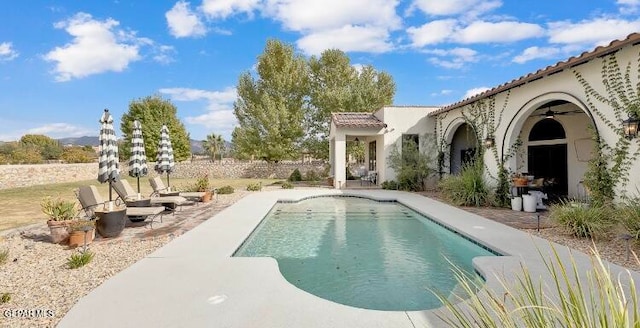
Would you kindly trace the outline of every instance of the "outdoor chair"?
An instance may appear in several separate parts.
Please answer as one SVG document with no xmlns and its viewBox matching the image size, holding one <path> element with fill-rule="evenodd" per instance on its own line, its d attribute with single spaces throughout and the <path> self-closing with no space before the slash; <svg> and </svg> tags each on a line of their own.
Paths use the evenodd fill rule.
<svg viewBox="0 0 640 328">
<path fill-rule="evenodd" d="M 173 196 L 180 196 L 192 200 L 196 200 L 200 201 L 205 196 L 206 192 L 170 192 L 169 188 L 165 186 L 161 178 L 158 176 L 149 179 L 150 183 L 153 190 L 151 196 L 158 196 L 162 197 Z"/>
<path fill-rule="evenodd" d="M 175 214 L 175 208 L 180 207 L 180 208 L 184 205 L 191 205 L 194 203 L 184 197 L 178 196 L 165 196 L 161 197 L 157 196 L 153 196 L 147 199 L 150 201 L 151 205 L 159 205 L 164 206 L 174 214 Z M 123 202 L 134 201 L 138 200 L 138 195 L 128 181 L 128 180 L 121 179 L 114 183 L 113 187 L 119 197 Z"/>
<path fill-rule="evenodd" d="M 369 171 L 366 175 L 361 178 L 361 185 L 362 185 L 366 182 L 368 185 L 375 184 L 373 185 L 377 184 L 377 172 L 373 171 Z"/>
<path fill-rule="evenodd" d="M 90 185 L 86 186 L 80 186 L 76 193 L 77 198 L 79 201 L 83 210 L 89 219 L 95 219 L 95 211 L 102 209 L 107 207 L 108 202 L 104 201 L 97 189 L 94 185 Z M 126 216 L 130 218 L 133 217 L 141 217 L 145 220 L 150 217 L 150 225 L 151 229 L 154 221 L 159 215 L 160 222 L 162 222 L 162 214 L 166 209 L 162 206 L 154 206 L 152 207 L 126 207 Z M 117 200 L 115 204 L 119 204 Z"/>
</svg>

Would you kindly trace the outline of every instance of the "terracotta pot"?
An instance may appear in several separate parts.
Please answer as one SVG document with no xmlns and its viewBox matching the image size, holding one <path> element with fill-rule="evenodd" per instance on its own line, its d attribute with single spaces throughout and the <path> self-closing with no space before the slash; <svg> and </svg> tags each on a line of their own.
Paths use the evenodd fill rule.
<svg viewBox="0 0 640 328">
<path fill-rule="evenodd" d="M 47 223 L 50 229 L 50 233 L 52 242 L 57 244 L 66 242 L 69 237 L 69 233 L 68 228 L 71 221 L 58 221 L 48 220 Z"/>
<path fill-rule="evenodd" d="M 95 233 L 95 229 L 90 229 L 92 230 L 84 231 L 80 230 L 72 231 L 69 234 L 69 246 L 73 247 L 84 246 L 85 244 L 85 235 L 86 237 L 86 245 L 89 245 L 93 241 Z"/>
<path fill-rule="evenodd" d="M 207 202 L 211 201 L 212 197 L 212 195 L 211 191 L 206 191 L 204 195 L 202 196 L 201 201 L 203 202 Z"/>
</svg>

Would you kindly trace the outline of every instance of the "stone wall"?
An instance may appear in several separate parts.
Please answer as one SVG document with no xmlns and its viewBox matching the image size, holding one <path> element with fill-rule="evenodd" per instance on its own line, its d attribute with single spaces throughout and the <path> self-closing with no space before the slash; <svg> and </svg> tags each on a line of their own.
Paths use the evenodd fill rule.
<svg viewBox="0 0 640 328">
<path fill-rule="evenodd" d="M 208 174 L 211 179 L 224 178 L 230 179 L 239 178 L 265 178 L 286 179 L 297 167 L 304 176 L 309 170 L 314 170 L 318 173 L 322 173 L 324 169 L 323 164 L 295 163 L 284 163 L 272 164 L 260 162 L 213 163 L 202 161 L 200 162 L 188 162 L 176 163 L 175 169 L 170 176 L 178 178 L 196 178 Z M 47 164 L 25 165 L 0 165 L 0 189 L 4 189 L 46 184 L 92 180 L 97 178 L 98 163 L 83 163 L 81 164 Z M 127 175 L 128 168 L 126 163 L 121 163 L 121 174 Z M 158 175 L 152 169 L 154 164 L 149 162 L 150 176 Z"/>
</svg>

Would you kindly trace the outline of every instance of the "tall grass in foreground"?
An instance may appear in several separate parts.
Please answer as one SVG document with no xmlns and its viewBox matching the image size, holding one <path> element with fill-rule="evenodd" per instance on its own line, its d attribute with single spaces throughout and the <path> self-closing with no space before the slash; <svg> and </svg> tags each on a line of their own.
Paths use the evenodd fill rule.
<svg viewBox="0 0 640 328">
<path fill-rule="evenodd" d="M 467 295 L 455 295 L 449 298 L 435 293 L 445 306 L 447 314 L 439 314 L 439 318 L 452 327 L 503 327 L 507 328 L 514 327 L 569 327 L 582 328 L 594 327 L 640 328 L 640 312 L 636 289 L 633 279 L 628 271 L 628 285 L 625 286 L 627 280 L 620 277 L 612 278 L 610 270 L 606 267 L 597 251 L 592 258 L 593 270 L 586 274 L 586 280 L 581 279 L 574 259 L 568 265 L 563 264 L 554 248 L 552 259 L 543 259 L 552 280 L 552 286 L 546 285 L 534 278 L 525 267 L 521 266 L 521 273 L 514 277 L 499 279 L 504 291 L 501 295 L 483 288 L 477 295 L 473 291 L 481 287 L 481 283 L 467 276 L 460 269 L 455 269 L 455 276 Z M 455 306 L 462 300 L 468 303 Z"/>
</svg>

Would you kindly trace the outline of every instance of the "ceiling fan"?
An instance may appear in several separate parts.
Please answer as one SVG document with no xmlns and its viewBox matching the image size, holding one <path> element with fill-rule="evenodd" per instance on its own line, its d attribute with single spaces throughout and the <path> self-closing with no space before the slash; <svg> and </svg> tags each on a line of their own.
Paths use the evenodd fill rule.
<svg viewBox="0 0 640 328">
<path fill-rule="evenodd" d="M 581 113 L 583 111 L 579 110 L 573 110 L 560 112 L 551 110 L 551 107 L 549 107 L 548 110 L 543 113 L 536 115 L 538 116 L 542 116 L 548 118 L 553 118 L 556 116 L 571 114 L 577 113 Z"/>
</svg>

